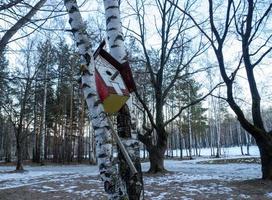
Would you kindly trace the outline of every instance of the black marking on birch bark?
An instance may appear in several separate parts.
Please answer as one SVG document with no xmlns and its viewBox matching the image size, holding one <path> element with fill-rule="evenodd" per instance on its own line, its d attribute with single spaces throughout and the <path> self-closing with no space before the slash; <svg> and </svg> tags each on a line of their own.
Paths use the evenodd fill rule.
<svg viewBox="0 0 272 200">
<path fill-rule="evenodd" d="M 79 29 L 73 28 L 72 27 L 71 32 L 74 34 L 79 31 Z"/>
<path fill-rule="evenodd" d="M 91 57 L 87 52 L 84 56 L 84 57 L 86 60 L 87 66 L 89 66 L 91 59 Z"/>
<path fill-rule="evenodd" d="M 87 46 L 85 47 L 85 52 L 89 52 L 90 49 L 92 48 L 90 46 Z M 88 65 L 90 64 L 90 60 L 89 62 Z M 90 56 L 90 55 L 89 55 Z M 91 59 L 90 59 L 91 60 Z"/>
<path fill-rule="evenodd" d="M 101 104 L 101 100 L 99 99 L 100 100 L 96 100 L 94 103 L 94 107 L 96 107 Z"/>
<path fill-rule="evenodd" d="M 113 9 L 118 9 L 120 7 L 116 6 L 110 6 L 106 8 L 106 10 Z"/>
<path fill-rule="evenodd" d="M 71 13 L 78 12 L 79 11 L 77 7 L 76 6 L 72 6 L 68 12 Z"/>
<path fill-rule="evenodd" d="M 84 70 L 82 73 L 82 75 L 87 75 L 85 74 L 89 75 L 92 75 L 89 71 L 88 69 Z"/>
<path fill-rule="evenodd" d="M 119 187 L 119 195 L 122 196 L 123 194 L 123 193 Z"/>
<path fill-rule="evenodd" d="M 93 125 L 93 127 L 94 131 L 99 129 L 101 127 Z"/>
<path fill-rule="evenodd" d="M 120 60 L 125 61 L 129 60 L 128 59 L 127 55 L 126 55 Z"/>
<path fill-rule="evenodd" d="M 111 174 L 106 172 L 104 173 L 105 177 L 110 178 L 111 176 Z"/>
<path fill-rule="evenodd" d="M 137 142 L 133 142 L 135 143 L 131 143 L 129 146 L 132 148 L 134 148 L 139 145 L 138 144 Z"/>
<path fill-rule="evenodd" d="M 90 87 L 87 83 L 83 83 L 82 88 L 90 88 Z"/>
<path fill-rule="evenodd" d="M 105 181 L 104 184 L 104 188 L 105 192 L 112 195 L 112 194 L 116 193 L 115 185 L 108 181 Z M 114 199 L 121 199 L 117 196 L 115 197 L 112 198 Z"/>
<path fill-rule="evenodd" d="M 103 128 L 107 128 L 105 129 L 110 130 L 110 126 L 108 125 L 107 125 Z"/>
<path fill-rule="evenodd" d="M 99 170 L 105 169 L 106 167 L 107 166 L 103 163 L 102 162 L 99 166 Z"/>
<path fill-rule="evenodd" d="M 80 76 L 77 81 L 79 85 L 80 84 L 82 83 L 82 78 Z"/>
<path fill-rule="evenodd" d="M 108 31 L 113 31 L 118 29 L 113 27 L 108 29 L 106 30 Z"/>
<path fill-rule="evenodd" d="M 116 48 L 120 46 L 115 44 L 110 46 L 112 47 L 110 48 Z"/>
<path fill-rule="evenodd" d="M 106 20 L 106 25 L 108 25 L 112 19 L 117 19 L 117 16 L 111 15 L 113 16 L 109 16 Z"/>
<path fill-rule="evenodd" d="M 103 153 L 101 154 L 99 154 L 98 157 L 101 158 L 106 158 L 107 156 L 107 154 Z"/>
<path fill-rule="evenodd" d="M 85 41 L 81 39 L 82 40 L 80 40 L 77 42 L 76 43 L 77 46 L 81 45 L 85 43 Z"/>
<path fill-rule="evenodd" d="M 95 94 L 91 93 L 90 92 L 87 96 L 87 100 L 89 98 L 95 97 L 93 96 L 97 96 Z"/>
<path fill-rule="evenodd" d="M 73 20 L 72 18 L 69 18 L 69 22 L 68 20 L 69 24 L 71 24 Z M 72 27 L 72 29 L 73 29 L 73 28 Z M 72 30 L 71 29 L 71 31 L 72 31 Z"/>
<path fill-rule="evenodd" d="M 118 34 L 114 40 L 115 43 L 118 39 L 119 40 L 124 41 L 123 36 L 124 35 L 119 34 L 119 36 Z"/>
<path fill-rule="evenodd" d="M 107 120 L 107 116 L 105 112 L 104 111 L 100 113 L 100 116 L 101 120 Z"/>
</svg>

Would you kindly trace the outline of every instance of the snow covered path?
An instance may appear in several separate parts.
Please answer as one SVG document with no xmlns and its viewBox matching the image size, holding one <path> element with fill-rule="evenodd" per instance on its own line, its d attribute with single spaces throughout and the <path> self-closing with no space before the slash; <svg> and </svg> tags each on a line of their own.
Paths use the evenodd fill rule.
<svg viewBox="0 0 272 200">
<path fill-rule="evenodd" d="M 244 182 L 244 180 L 257 179 L 261 177 L 260 164 L 198 164 L 201 161 L 208 159 L 202 159 L 182 161 L 176 160 L 165 160 L 165 166 L 170 172 L 164 175 L 159 175 L 153 176 L 146 174 L 144 179 L 145 185 L 145 193 L 146 199 L 158 200 L 173 199 L 239 199 L 272 199 L 272 189 L 271 184 L 265 183 L 253 182 Z M 36 166 L 38 167 L 25 166 L 26 172 L 22 173 L 6 173 L 14 169 L 14 167 L 0 166 L 0 199 L 62 199 L 106 199 L 104 195 L 102 183 L 98 178 L 98 171 L 97 166 L 83 165 L 68 165 L 63 166 Z M 142 166 L 145 172 L 148 168 L 150 163 L 143 163 Z M 258 193 L 258 185 L 260 183 L 260 190 Z M 252 191 L 248 190 L 252 186 Z"/>
<path fill-rule="evenodd" d="M 261 178 L 261 166 L 258 164 L 199 164 L 199 162 L 204 160 L 193 160 L 185 161 L 165 160 L 166 169 L 172 172 L 177 172 L 174 174 L 180 174 L 180 178 L 174 177 L 183 182 L 189 182 L 195 180 L 207 180 L 211 179 L 226 180 L 244 180 L 257 178 Z M 143 171 L 147 171 L 149 167 L 149 163 L 143 163 Z"/>
<path fill-rule="evenodd" d="M 271 182 L 266 182 L 259 180 L 261 177 L 261 168 L 260 164 L 254 163 L 247 164 L 242 161 L 242 163 L 233 163 L 228 159 L 240 160 L 247 159 L 250 163 L 255 158 L 248 156 L 240 156 L 240 147 L 233 147 L 235 148 L 223 149 L 223 155 L 226 158 L 216 159 L 208 158 L 210 152 L 207 148 L 201 150 L 203 157 L 198 157 L 194 160 L 165 160 L 166 169 L 170 172 L 163 175 L 152 175 L 144 174 L 145 192 L 145 199 L 158 200 L 171 200 L 176 199 L 181 200 L 200 199 L 229 199 L 272 199 L 272 191 Z M 52 199 L 94 199 L 92 200 L 106 199 L 102 183 L 98 177 L 98 170 L 97 166 L 83 165 L 49 165 L 47 166 L 25 166 L 26 172 L 22 173 L 9 173 L 16 168 L 13 166 L 0 166 L 0 200 L 9 200 L 20 199 L 18 200 L 39 199 L 43 200 Z M 257 147 L 251 147 L 250 154 L 258 158 L 259 154 Z M 150 163 L 146 162 L 142 163 L 143 171 L 147 171 Z M 214 164 L 216 163 L 224 163 L 222 164 Z M 177 155 L 180 152 L 176 151 Z"/>
<path fill-rule="evenodd" d="M 26 166 L 24 167 L 26 171 L 22 173 L 4 173 L 14 170 L 14 166 L 0 166 L 0 180 L 0 190 L 19 187 L 29 185 L 34 185 L 42 182 L 55 181 L 61 181 L 59 180 L 65 181 L 65 179 L 93 176 L 97 176 L 98 172 L 97 166 L 85 165 L 74 165 L 70 166 L 64 165 L 62 166 L 34 166 L 36 167 Z"/>
</svg>

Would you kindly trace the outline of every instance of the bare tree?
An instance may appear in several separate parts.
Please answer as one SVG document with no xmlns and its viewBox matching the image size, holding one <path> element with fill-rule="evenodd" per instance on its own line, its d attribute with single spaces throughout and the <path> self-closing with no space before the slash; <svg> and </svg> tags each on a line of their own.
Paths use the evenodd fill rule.
<svg viewBox="0 0 272 200">
<path fill-rule="evenodd" d="M 40 68 L 36 68 L 33 73 L 33 67 L 31 61 L 30 51 L 27 49 L 25 54 L 26 58 L 26 63 L 24 63 L 24 69 L 22 75 L 23 77 L 19 79 L 12 79 L 12 83 L 10 83 L 14 89 L 12 93 L 10 91 L 8 103 L 3 106 L 8 117 L 13 126 L 15 134 L 16 140 L 16 151 L 17 159 L 16 170 L 20 171 L 23 170 L 23 154 L 25 141 L 29 134 L 28 130 L 29 126 L 32 122 L 33 118 L 30 113 L 31 108 L 30 104 L 33 93 L 32 86 L 35 78 Z M 17 99 L 19 103 L 16 103 L 13 99 Z"/>
<path fill-rule="evenodd" d="M 0 53 L 1 55 L 3 51 L 9 42 L 12 37 L 27 23 L 30 22 L 32 17 L 38 12 L 41 7 L 45 4 L 46 0 L 39 0 L 34 6 L 30 8 L 29 12 L 24 16 L 23 16 L 17 21 L 7 30 L 6 30 L 4 34 L 1 38 L 0 43 Z M 8 3 L 4 4 L 0 6 L 0 12 L 10 9 L 20 3 L 24 1 L 21 0 L 15 0 L 17 1 L 12 1 Z M 1 12 L 0 15 L 2 14 Z M 3 15 L 5 15 L 4 13 Z"/>
<path fill-rule="evenodd" d="M 181 8 L 177 7 L 182 13 L 190 17 L 193 22 L 206 37 L 209 40 L 217 60 L 220 72 L 227 89 L 227 96 L 225 99 L 231 108 L 235 113 L 242 127 L 255 138 L 255 139 L 260 151 L 262 167 L 262 179 L 272 179 L 272 131 L 267 130 L 264 126 L 263 119 L 261 113 L 261 98 L 256 81 L 254 70 L 268 57 L 272 50 L 271 43 L 272 34 L 268 32 L 265 32 L 265 26 L 271 23 L 271 17 L 272 3 L 267 3 L 270 1 L 263 1 L 243 0 L 239 1 L 229 0 L 224 4 L 222 9 L 214 8 L 215 3 L 211 0 L 209 0 L 208 8 L 209 12 L 209 21 L 210 31 L 208 31 L 202 27 L 192 15 Z M 246 77 L 251 97 L 251 114 L 253 122 L 247 118 L 242 108 L 237 102 L 234 95 L 234 84 L 237 79 L 237 74 L 243 64 L 246 73 Z M 237 36 L 240 43 L 241 51 L 241 57 L 239 58 L 235 69 L 229 73 L 229 65 L 226 61 L 226 52 L 224 48 L 226 45 L 227 37 L 234 31 Z M 225 15 L 220 24 L 215 20 L 216 10 L 224 11 Z M 172 5 L 176 5 L 172 1 L 168 0 Z M 219 16 L 223 16 L 221 12 Z M 262 39 L 258 36 L 262 35 Z"/>
<path fill-rule="evenodd" d="M 181 114 L 183 110 L 189 107 L 189 105 L 182 106 L 168 120 L 164 115 L 165 106 L 171 91 L 175 90 L 176 86 L 185 82 L 189 75 L 197 72 L 186 73 L 186 68 L 201 54 L 205 51 L 205 43 L 201 41 L 201 36 L 189 35 L 189 31 L 195 26 L 189 23 L 186 15 L 178 16 L 176 7 L 167 1 L 160 0 L 156 0 L 152 8 L 158 12 L 158 16 L 153 16 L 155 25 L 153 30 L 157 31 L 155 35 L 159 38 L 159 46 L 157 49 L 153 47 L 149 47 L 147 37 L 148 32 L 146 19 L 147 10 L 146 1 L 138 0 L 134 3 L 128 2 L 133 10 L 138 22 L 139 32 L 127 28 L 134 36 L 142 48 L 143 56 L 137 61 L 142 60 L 140 65 L 146 67 L 142 70 L 147 82 L 140 82 L 136 94 L 137 98 L 141 104 L 149 119 L 150 126 L 143 126 L 147 134 L 139 135 L 139 140 L 145 144 L 149 153 L 150 165 L 149 172 L 154 173 L 165 171 L 164 164 L 164 156 L 167 146 L 168 133 L 166 129 L 167 125 L 172 122 Z M 200 43 L 196 43 L 195 48 L 191 48 L 192 44 L 192 39 L 197 37 Z M 192 5 L 189 1 L 184 3 L 185 10 L 190 10 Z M 154 108 L 146 96 L 154 95 Z M 190 103 L 192 105 L 200 101 L 204 97 Z M 149 87 L 148 93 L 145 91 L 148 85 Z M 172 3 L 178 4 L 179 0 Z"/>
</svg>

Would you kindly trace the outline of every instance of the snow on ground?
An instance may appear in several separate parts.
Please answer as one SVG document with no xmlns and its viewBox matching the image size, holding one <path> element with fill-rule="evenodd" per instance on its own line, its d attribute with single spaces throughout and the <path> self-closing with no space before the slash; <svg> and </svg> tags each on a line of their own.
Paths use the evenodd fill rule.
<svg viewBox="0 0 272 200">
<path fill-rule="evenodd" d="M 166 174 L 165 176 L 155 177 L 145 177 L 145 184 L 154 186 L 164 188 L 174 187 L 173 184 L 178 185 L 183 185 L 178 190 L 182 193 L 192 196 L 198 195 L 203 196 L 203 200 L 205 195 L 222 195 L 231 196 L 232 192 L 232 188 L 226 186 L 222 184 L 218 183 L 218 181 L 239 181 L 243 180 L 261 178 L 261 166 L 258 164 L 199 164 L 198 161 L 204 159 L 200 159 L 196 160 L 189 160 L 185 161 L 171 160 L 165 160 L 166 169 L 175 173 Z M 149 167 L 149 163 L 143 163 L 142 165 L 145 172 Z M 239 199 L 245 199 L 246 195 L 242 193 Z M 205 186 L 201 183 L 202 184 L 194 183 L 199 181 L 206 182 Z M 177 199 L 190 199 L 186 195 Z M 147 193 L 147 195 L 154 196 L 151 194 Z M 160 199 L 166 199 L 164 198 L 157 198 Z"/>
<path fill-rule="evenodd" d="M 226 165 L 218 164 L 198 164 L 196 160 L 181 161 L 169 160 L 165 160 L 166 169 L 170 171 L 175 172 L 172 176 L 168 177 L 161 177 L 158 179 L 154 179 L 160 184 L 165 185 L 169 182 L 173 181 L 172 178 L 179 182 L 190 182 L 196 180 L 209 180 L 213 179 L 222 180 L 244 180 L 256 178 L 261 178 L 261 166 L 258 164 L 224 164 Z M 147 171 L 149 167 L 149 163 L 143 163 L 143 171 Z M 164 180 L 169 178 L 171 180 Z"/>
<path fill-rule="evenodd" d="M 272 199 L 272 191 L 271 193 L 267 193 L 266 195 L 267 197 Z"/>
<path fill-rule="evenodd" d="M 65 181 L 67 178 L 73 178 L 90 176 L 94 176 L 98 175 L 98 170 L 97 166 L 85 165 L 65 165 L 61 166 L 40 166 L 36 167 L 26 166 L 24 167 L 26 171 L 21 173 L 4 173 L 6 172 L 14 170 L 14 166 L 0 166 L 0 190 L 10 188 L 14 188 L 23 186 L 28 185 L 34 185 L 38 183 L 46 182 L 53 179 Z"/>
<path fill-rule="evenodd" d="M 193 160 L 165 160 L 165 168 L 171 172 L 160 176 L 154 176 L 146 175 L 144 178 L 146 199 L 158 200 L 171 199 L 182 199 L 186 200 L 198 198 L 199 196 L 205 199 L 212 197 L 215 199 L 220 198 L 224 195 L 230 199 L 243 199 L 252 198 L 245 192 L 240 192 L 235 196 L 233 196 L 234 190 L 227 182 L 261 178 L 261 168 L 260 164 L 246 164 L 240 163 L 218 164 L 204 164 L 199 162 L 207 159 L 207 157 L 198 157 Z M 26 187 L 32 192 L 37 192 L 41 194 L 48 194 L 55 193 L 51 197 L 54 199 L 69 199 L 72 195 L 77 196 L 72 199 L 97 199 L 97 196 L 105 195 L 103 189 L 103 185 L 98 178 L 98 170 L 97 166 L 83 165 L 64 165 L 62 166 L 25 166 L 25 172 L 21 173 L 13 173 L 7 172 L 14 170 L 14 166 L 0 166 L 0 191 L 10 190 L 19 188 Z M 239 148 L 233 148 L 229 149 L 225 149 L 226 155 L 237 158 L 241 157 Z M 268 199 L 272 199 L 272 191 L 266 191 L 263 195 Z M 149 167 L 149 161 L 142 164 L 143 171 L 147 171 Z M 258 155 L 258 153 L 254 154 L 251 146 L 251 155 Z M 61 195 L 66 193 L 66 197 Z M 203 154 L 206 151 L 202 150 Z M 251 156 L 247 156 L 249 159 Z"/>
<path fill-rule="evenodd" d="M 226 148 L 222 147 L 221 149 L 221 153 L 223 157 L 237 156 L 241 156 L 242 155 L 241 151 L 241 147 L 230 147 Z M 250 146 L 249 148 L 249 152 L 251 156 L 260 156 L 259 150 L 257 146 Z M 201 156 L 207 157 L 211 156 L 211 149 L 209 148 L 203 148 L 199 151 Z M 175 149 L 174 151 L 170 150 L 168 151 L 168 155 L 172 155 L 172 153 L 174 157 L 180 157 L 180 149 Z M 187 156 L 188 153 L 189 152 L 184 149 L 183 148 L 182 154 L 183 156 Z M 247 147 L 245 146 L 243 146 L 243 153 L 247 153 Z M 195 154 L 195 150 L 193 147 L 192 152 L 194 156 Z M 141 151 L 141 157 L 143 157 L 144 153 L 145 152 Z M 148 156 L 148 152 L 146 151 L 145 153 L 147 157 Z M 216 152 L 216 149 L 215 150 Z"/>
</svg>

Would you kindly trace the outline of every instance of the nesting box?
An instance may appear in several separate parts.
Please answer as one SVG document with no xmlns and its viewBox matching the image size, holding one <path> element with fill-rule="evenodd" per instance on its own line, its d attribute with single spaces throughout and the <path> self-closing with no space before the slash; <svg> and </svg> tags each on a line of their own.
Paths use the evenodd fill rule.
<svg viewBox="0 0 272 200">
<path fill-rule="evenodd" d="M 126 102 L 129 98 L 129 91 L 124 82 L 120 73 L 118 69 L 123 66 L 108 53 L 103 49 L 104 44 L 102 43 L 95 53 L 94 55 L 95 65 L 95 75 L 96 85 L 97 91 L 104 108 L 105 112 L 110 113 L 117 113 L 120 109 Z"/>
</svg>

